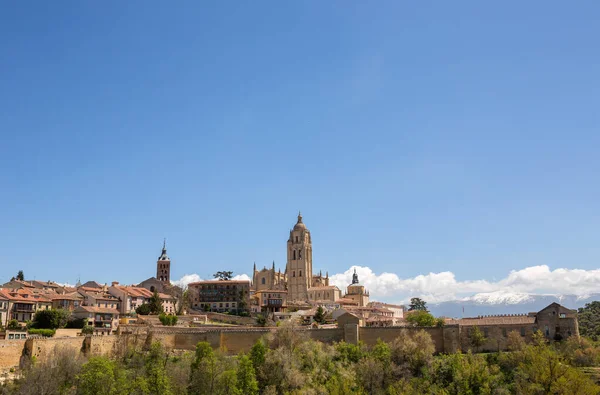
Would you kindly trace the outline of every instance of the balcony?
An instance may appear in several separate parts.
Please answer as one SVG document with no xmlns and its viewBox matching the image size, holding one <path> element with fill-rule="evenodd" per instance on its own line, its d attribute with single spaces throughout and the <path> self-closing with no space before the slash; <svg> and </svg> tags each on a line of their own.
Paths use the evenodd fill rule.
<svg viewBox="0 0 600 395">
<path fill-rule="evenodd" d="M 17 312 L 32 313 L 35 311 L 33 307 L 33 305 L 14 305 L 12 310 L 10 311 Z"/>
</svg>

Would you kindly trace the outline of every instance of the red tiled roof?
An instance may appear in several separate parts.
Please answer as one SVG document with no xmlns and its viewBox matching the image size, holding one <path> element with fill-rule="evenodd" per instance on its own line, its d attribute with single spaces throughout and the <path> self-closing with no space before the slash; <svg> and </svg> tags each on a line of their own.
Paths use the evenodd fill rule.
<svg viewBox="0 0 600 395">
<path fill-rule="evenodd" d="M 40 294 L 31 292 L 29 289 L 1 289 L 0 293 L 4 297 L 11 301 L 20 302 L 34 303 L 41 302 L 51 302 L 48 298 Z"/>
<path fill-rule="evenodd" d="M 49 298 L 53 300 L 82 300 L 83 296 L 77 292 L 71 292 L 73 293 L 60 294 L 50 295 Z"/>
<path fill-rule="evenodd" d="M 95 313 L 107 313 L 114 314 L 118 315 L 119 314 L 118 310 L 110 308 L 103 308 L 95 306 L 78 306 L 74 311 L 74 312 L 83 311 Z"/>
<path fill-rule="evenodd" d="M 115 285 L 114 287 L 126 293 L 130 296 L 135 297 L 139 297 L 148 298 L 152 297 L 153 293 L 149 290 L 145 288 L 132 286 L 127 286 Z M 175 299 L 173 296 L 163 293 L 158 293 L 160 299 L 166 299 L 170 300 Z"/>
</svg>

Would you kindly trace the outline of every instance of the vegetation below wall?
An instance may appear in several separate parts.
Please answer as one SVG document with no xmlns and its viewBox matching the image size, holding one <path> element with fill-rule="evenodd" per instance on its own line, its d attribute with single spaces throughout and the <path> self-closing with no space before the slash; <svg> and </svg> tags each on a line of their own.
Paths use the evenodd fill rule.
<svg viewBox="0 0 600 395">
<path fill-rule="evenodd" d="M 42 329 L 30 328 L 28 331 L 30 335 L 39 335 L 47 337 L 53 337 L 56 332 L 56 330 L 54 329 Z"/>
<path fill-rule="evenodd" d="M 580 334 L 593 340 L 596 341 L 600 340 L 600 301 L 594 301 L 586 304 L 585 307 L 578 309 L 578 319 Z"/>
<path fill-rule="evenodd" d="M 148 350 L 123 350 L 112 359 L 97 357 L 85 359 L 75 350 L 57 348 L 47 360 L 32 360 L 16 382 L 0 388 L 0 394 L 256 394 L 546 394 L 592 395 L 600 393 L 600 388 L 579 367 L 600 365 L 600 349 L 591 342 L 572 338 L 562 343 L 548 345 L 541 334 L 536 334 L 533 345 L 526 345 L 518 334 L 510 334 L 510 352 L 483 354 L 462 353 L 434 356 L 434 344 L 425 330 L 410 335 L 403 332 L 391 343 L 379 342 L 372 347 L 342 343 L 330 345 L 308 339 L 307 335 L 289 325 L 284 325 L 255 344 L 250 352 L 233 357 L 213 350 L 207 342 L 198 343 L 196 351 L 177 355 L 154 342 Z"/>
</svg>

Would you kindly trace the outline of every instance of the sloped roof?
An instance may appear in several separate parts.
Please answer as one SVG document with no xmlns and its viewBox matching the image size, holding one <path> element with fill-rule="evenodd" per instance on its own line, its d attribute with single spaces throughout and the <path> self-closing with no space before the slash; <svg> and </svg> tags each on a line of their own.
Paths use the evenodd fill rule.
<svg viewBox="0 0 600 395">
<path fill-rule="evenodd" d="M 0 289 L 0 294 L 7 299 L 14 302 L 36 303 L 39 302 L 50 302 L 50 300 L 44 295 L 38 293 L 34 293 L 27 289 Z"/>
<path fill-rule="evenodd" d="M 79 306 L 73 311 L 76 312 L 82 312 L 82 311 L 95 313 L 114 314 L 119 314 L 118 310 L 110 308 L 103 308 L 95 306 Z"/>
<path fill-rule="evenodd" d="M 49 298 L 53 300 L 80 300 L 84 299 L 82 295 L 80 293 L 76 292 L 72 292 L 70 293 L 50 295 L 49 294 Z"/>
</svg>

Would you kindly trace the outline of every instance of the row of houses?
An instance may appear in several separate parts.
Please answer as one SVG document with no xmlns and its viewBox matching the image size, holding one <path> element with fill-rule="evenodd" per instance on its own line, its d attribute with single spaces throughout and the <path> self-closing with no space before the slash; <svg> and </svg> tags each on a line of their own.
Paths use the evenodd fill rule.
<svg viewBox="0 0 600 395">
<path fill-rule="evenodd" d="M 16 320 L 21 326 L 25 326 L 28 321 L 32 321 L 36 313 L 42 310 L 57 309 L 62 309 L 70 311 L 74 319 L 86 319 L 87 324 L 93 327 L 97 333 L 110 333 L 117 329 L 119 317 L 134 315 L 136 308 L 149 301 L 153 294 L 151 290 L 141 287 L 132 285 L 126 286 L 114 281 L 110 287 L 93 281 L 74 287 L 63 286 L 53 282 L 11 280 L 0 288 L 0 324 L 5 328 L 11 320 Z M 176 298 L 168 294 L 160 292 L 158 294 L 166 313 L 176 313 Z"/>
</svg>

